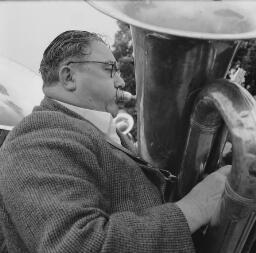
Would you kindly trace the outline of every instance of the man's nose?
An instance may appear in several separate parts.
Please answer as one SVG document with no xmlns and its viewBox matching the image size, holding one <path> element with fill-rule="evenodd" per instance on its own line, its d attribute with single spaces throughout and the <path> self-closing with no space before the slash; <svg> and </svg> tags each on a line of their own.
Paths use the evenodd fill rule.
<svg viewBox="0 0 256 253">
<path fill-rule="evenodd" d="M 125 87 L 125 83 L 123 79 L 120 75 L 121 74 L 116 73 L 116 75 L 114 77 L 114 87 L 117 88 L 124 88 Z"/>
</svg>

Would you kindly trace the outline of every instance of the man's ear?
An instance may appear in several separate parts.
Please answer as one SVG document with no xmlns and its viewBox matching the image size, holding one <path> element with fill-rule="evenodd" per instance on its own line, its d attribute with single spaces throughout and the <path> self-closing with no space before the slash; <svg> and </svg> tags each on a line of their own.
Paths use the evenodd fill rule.
<svg viewBox="0 0 256 253">
<path fill-rule="evenodd" d="M 74 91 L 76 88 L 76 83 L 74 77 L 74 73 L 72 69 L 68 66 L 61 66 L 59 70 L 59 79 L 61 83 L 64 88 L 65 89 L 69 91 Z"/>
</svg>

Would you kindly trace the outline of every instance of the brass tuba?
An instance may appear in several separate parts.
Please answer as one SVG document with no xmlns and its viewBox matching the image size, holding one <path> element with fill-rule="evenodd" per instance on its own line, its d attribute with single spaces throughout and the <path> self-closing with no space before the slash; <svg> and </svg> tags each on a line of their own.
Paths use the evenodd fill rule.
<svg viewBox="0 0 256 253">
<path fill-rule="evenodd" d="M 232 171 L 228 179 L 222 200 L 219 224 L 213 227 L 209 226 L 204 230 L 202 239 L 197 249 L 201 252 L 224 253 L 251 253 L 256 252 L 256 103 L 252 96 L 241 86 L 224 79 L 241 40 L 256 38 L 256 3 L 252 1 L 158 1 L 144 0 L 138 1 L 88 1 L 91 5 L 104 13 L 131 25 L 135 58 L 135 73 L 137 86 L 138 130 L 138 146 L 140 155 L 153 165 L 170 171 L 177 176 L 177 182 L 173 186 L 170 193 L 170 200 L 174 201 L 182 197 L 206 174 L 216 169 L 219 164 L 228 131 L 232 139 L 233 150 Z"/>
</svg>

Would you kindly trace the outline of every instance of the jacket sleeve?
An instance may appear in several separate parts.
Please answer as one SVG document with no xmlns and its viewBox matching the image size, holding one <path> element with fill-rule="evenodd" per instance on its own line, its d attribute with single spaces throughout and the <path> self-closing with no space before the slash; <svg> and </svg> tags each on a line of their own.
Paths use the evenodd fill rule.
<svg viewBox="0 0 256 253">
<path fill-rule="evenodd" d="M 5 159 L 2 163 L 0 188 L 4 203 L 14 225 L 30 252 L 52 252 L 56 253 L 77 252 L 99 252 L 103 253 L 126 252 L 140 253 L 161 252 L 194 252 L 194 248 L 185 218 L 180 210 L 175 204 L 167 203 L 137 212 L 128 211 L 109 214 L 109 202 L 98 188 L 92 171 L 99 169 L 97 156 L 91 147 L 93 143 L 88 139 L 87 148 L 81 143 L 80 138 L 67 130 L 65 133 L 50 131 L 42 138 L 31 135 L 24 138 L 31 141 L 23 141 L 22 137 L 17 138 L 6 147 L 2 153 Z"/>
</svg>

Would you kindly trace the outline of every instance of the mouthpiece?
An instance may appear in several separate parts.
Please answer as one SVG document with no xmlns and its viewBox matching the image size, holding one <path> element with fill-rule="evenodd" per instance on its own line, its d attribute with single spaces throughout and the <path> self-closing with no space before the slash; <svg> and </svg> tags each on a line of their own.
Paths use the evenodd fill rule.
<svg viewBox="0 0 256 253">
<path fill-rule="evenodd" d="M 125 104 L 129 102 L 134 102 L 135 104 L 136 100 L 136 96 L 131 94 L 130 92 L 129 94 L 129 92 L 118 89 L 117 88 L 116 95 L 116 102 L 119 103 L 123 103 Z"/>
</svg>

